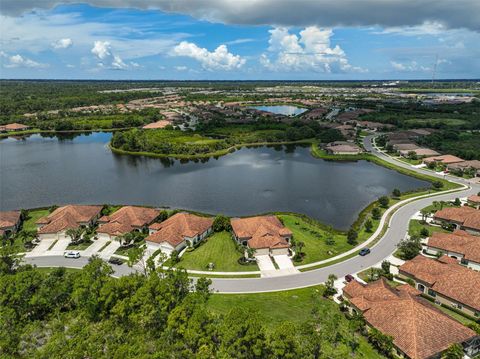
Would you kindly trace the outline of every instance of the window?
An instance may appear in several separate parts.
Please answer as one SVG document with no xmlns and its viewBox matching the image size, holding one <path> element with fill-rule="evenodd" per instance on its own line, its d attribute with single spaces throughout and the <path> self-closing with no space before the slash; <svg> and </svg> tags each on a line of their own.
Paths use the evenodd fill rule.
<svg viewBox="0 0 480 359">
<path fill-rule="evenodd" d="M 436 292 L 431 289 L 428 289 L 428 295 L 434 297 L 436 297 Z"/>
<path fill-rule="evenodd" d="M 423 293 L 425 290 L 425 286 L 421 284 L 417 284 L 417 289 Z"/>
<path fill-rule="evenodd" d="M 461 264 L 466 265 L 468 265 L 469 262 L 467 262 L 469 261 L 463 258 L 461 260 Z"/>
</svg>

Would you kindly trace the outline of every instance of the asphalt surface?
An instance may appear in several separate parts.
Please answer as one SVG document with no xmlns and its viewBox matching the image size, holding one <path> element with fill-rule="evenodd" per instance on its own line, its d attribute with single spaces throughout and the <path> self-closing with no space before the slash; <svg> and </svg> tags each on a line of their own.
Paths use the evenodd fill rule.
<svg viewBox="0 0 480 359">
<path fill-rule="evenodd" d="M 340 278 L 348 274 L 359 272 L 380 262 L 391 255 L 396 249 L 397 245 L 405 236 L 409 221 L 414 214 L 435 201 L 448 201 L 460 197 L 465 197 L 480 192 L 480 184 L 471 183 L 467 180 L 446 176 L 438 176 L 442 178 L 451 179 L 457 182 L 469 185 L 469 189 L 457 192 L 416 200 L 403 206 L 395 212 L 390 221 L 389 226 L 385 234 L 371 249 L 371 253 L 363 257 L 357 256 L 336 264 L 321 268 L 286 276 L 262 278 L 212 278 L 212 290 L 221 293 L 248 293 L 278 291 L 306 287 L 320 284 L 326 281 L 329 275 L 333 274 Z M 40 267 L 49 267 L 60 266 L 76 268 L 80 268 L 88 263 L 88 258 L 68 259 L 58 256 L 44 256 L 24 259 L 27 263 L 34 264 Z M 413 168 L 409 165 L 395 160 L 375 150 L 371 144 L 371 136 L 367 136 L 364 141 L 365 149 L 385 160 L 399 166 L 432 176 L 437 176 L 429 171 Z M 128 275 L 135 270 L 125 265 L 112 265 L 116 276 Z"/>
</svg>

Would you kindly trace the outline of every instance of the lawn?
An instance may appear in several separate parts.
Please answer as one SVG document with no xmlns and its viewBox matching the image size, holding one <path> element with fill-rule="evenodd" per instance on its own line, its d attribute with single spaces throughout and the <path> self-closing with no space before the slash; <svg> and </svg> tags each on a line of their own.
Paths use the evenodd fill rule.
<svg viewBox="0 0 480 359">
<path fill-rule="evenodd" d="M 354 246 L 348 244 L 345 235 L 333 230 L 331 232 L 334 239 L 335 243 L 331 245 L 326 244 L 327 233 L 328 233 L 327 229 L 319 225 L 316 225 L 314 221 L 307 221 L 300 216 L 289 214 L 281 214 L 277 216 L 283 221 L 283 224 L 293 232 L 293 237 L 296 242 L 302 241 L 304 244 L 302 251 L 306 254 L 303 260 L 300 264 L 306 264 L 330 258 L 347 251 L 353 248 Z"/>
<path fill-rule="evenodd" d="M 429 232 L 431 235 L 433 232 L 452 233 L 448 231 L 439 226 L 434 226 L 427 224 L 423 224 L 422 225 L 421 220 L 410 220 L 408 234 L 411 235 L 415 233 L 420 235 L 420 233 L 423 228 L 426 228 Z"/>
<path fill-rule="evenodd" d="M 91 241 L 85 241 L 78 244 L 71 244 L 67 246 L 67 250 L 84 250 L 86 249 L 94 243 Z"/>
<path fill-rule="evenodd" d="M 23 223 L 22 229 L 25 230 L 32 231 L 37 229 L 36 222 L 36 221 L 42 217 L 46 216 L 50 213 L 48 209 L 39 209 L 37 210 L 29 210 L 27 216 L 26 220 Z"/>
<path fill-rule="evenodd" d="M 180 261 L 176 266 L 195 270 L 207 270 L 208 263 L 214 263 L 215 265 L 214 271 L 223 271 L 227 272 L 244 271 L 258 271 L 259 269 L 257 265 L 240 265 L 237 260 L 243 255 L 236 248 L 235 242 L 232 238 L 230 233 L 226 232 L 218 232 L 220 233 L 215 233 L 206 239 L 205 242 L 195 249 L 194 250 L 185 252 Z"/>
<path fill-rule="evenodd" d="M 265 293 L 232 295 L 230 294 L 212 294 L 207 303 L 208 309 L 212 312 L 219 315 L 227 314 L 232 308 L 237 307 L 255 311 L 258 313 L 259 318 L 265 327 L 272 329 L 281 322 L 288 321 L 297 325 L 304 323 L 312 318 L 312 311 L 316 305 L 328 308 L 329 312 L 339 313 L 339 309 L 337 305 L 330 300 L 321 298 L 322 288 L 321 286 L 312 287 L 288 291 Z M 382 358 L 363 337 L 360 337 L 359 358 Z M 342 316 L 341 324 L 348 325 L 347 319 Z"/>
</svg>

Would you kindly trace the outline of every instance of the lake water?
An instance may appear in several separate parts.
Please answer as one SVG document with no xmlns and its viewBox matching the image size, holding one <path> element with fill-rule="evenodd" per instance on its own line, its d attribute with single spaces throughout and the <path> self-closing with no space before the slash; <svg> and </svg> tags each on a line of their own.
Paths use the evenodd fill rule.
<svg viewBox="0 0 480 359">
<path fill-rule="evenodd" d="M 270 112 L 275 114 L 279 114 L 289 116 L 296 116 L 307 111 L 307 109 L 289 105 L 279 105 L 277 106 L 254 106 L 250 107 L 252 108 L 263 111 Z"/>
<path fill-rule="evenodd" d="M 95 133 L 88 135 L 81 135 L 72 139 L 44 138 L 39 135 L 34 135 L 22 140 L 11 138 L 0 140 L 0 208 L 6 210 L 71 203 L 94 204 L 129 204 L 165 206 L 231 215 L 248 215 L 274 211 L 292 211 L 306 214 L 340 229 L 348 228 L 363 208 L 378 197 L 398 188 L 403 191 L 428 186 L 425 182 L 409 177 L 365 161 L 343 163 L 323 161 L 312 157 L 308 148 L 276 147 L 245 148 L 223 157 L 206 161 L 182 163 L 176 161 L 142 157 L 115 155 L 106 146 L 112 135 L 108 133 Z"/>
</svg>

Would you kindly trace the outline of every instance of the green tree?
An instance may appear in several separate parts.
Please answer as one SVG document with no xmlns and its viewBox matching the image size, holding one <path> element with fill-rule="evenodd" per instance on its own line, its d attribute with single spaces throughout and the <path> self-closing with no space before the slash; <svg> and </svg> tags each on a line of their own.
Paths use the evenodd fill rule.
<svg viewBox="0 0 480 359">
<path fill-rule="evenodd" d="M 408 260 L 412 259 L 418 255 L 422 248 L 420 237 L 417 235 L 413 235 L 409 238 L 405 239 L 400 242 L 397 247 L 401 252 L 402 259 Z"/>
<path fill-rule="evenodd" d="M 379 204 L 384 208 L 388 208 L 389 204 L 389 200 L 390 201 L 388 197 L 386 196 L 381 196 L 378 200 Z"/>
<path fill-rule="evenodd" d="M 458 207 L 459 206 L 461 206 L 461 202 L 459 198 L 458 197 L 454 200 L 453 204 Z"/>
<path fill-rule="evenodd" d="M 325 288 L 324 295 L 325 297 L 329 297 L 337 293 L 337 291 L 335 287 L 334 288 L 334 283 L 337 278 L 334 274 L 330 274 L 328 277 L 327 281 L 325 283 Z"/>
<path fill-rule="evenodd" d="M 296 330 L 292 330 L 292 324 L 289 322 L 283 322 L 274 329 L 269 338 L 269 345 L 271 353 L 271 358 L 282 359 L 291 359 L 302 358 L 301 353 L 301 349 L 299 341 L 295 334 Z"/>
<path fill-rule="evenodd" d="M 371 343 L 376 347 L 378 351 L 388 357 L 392 357 L 393 343 L 393 338 L 390 336 L 384 334 L 375 328 L 370 328 L 368 332 L 368 338 Z"/>
<path fill-rule="evenodd" d="M 426 238 L 430 236 L 429 230 L 427 228 L 423 227 L 420 232 L 421 237 Z"/>
<path fill-rule="evenodd" d="M 351 245 L 355 245 L 357 242 L 358 234 L 352 227 L 347 233 L 347 243 Z"/>
<path fill-rule="evenodd" d="M 172 265 L 173 265 L 177 264 L 180 260 L 179 254 L 178 251 L 174 250 L 173 250 L 170 255 L 170 261 Z"/>
<path fill-rule="evenodd" d="M 456 343 L 451 345 L 450 345 L 448 349 L 444 351 L 442 355 L 442 359 L 462 359 L 464 356 L 463 348 L 460 344 Z"/>
<path fill-rule="evenodd" d="M 365 223 L 365 229 L 367 233 L 368 231 L 368 233 L 372 232 L 373 226 L 373 224 L 371 220 L 369 218 Z"/>
<path fill-rule="evenodd" d="M 376 220 L 379 220 L 381 217 L 381 212 L 380 208 L 376 207 L 375 206 L 372 210 L 372 218 Z"/>
<path fill-rule="evenodd" d="M 85 228 L 83 227 L 79 227 L 75 228 L 71 228 L 67 229 L 66 234 L 69 238 L 70 237 L 72 243 L 75 244 L 80 243 L 82 240 L 83 235 L 85 232 Z"/>
<path fill-rule="evenodd" d="M 230 218 L 223 215 L 217 215 L 214 220 L 213 223 L 213 230 L 216 232 L 226 231 L 230 231 L 231 229 Z"/>
<path fill-rule="evenodd" d="M 396 198 L 399 198 L 401 195 L 401 191 L 397 188 L 396 188 L 392 191 L 392 195 Z"/>
<path fill-rule="evenodd" d="M 212 283 L 212 280 L 208 278 L 203 277 L 199 277 L 195 284 L 195 291 L 200 294 L 207 300 L 211 293 L 210 287 Z"/>
<path fill-rule="evenodd" d="M 425 223 L 426 221 L 426 220 L 430 214 L 430 212 L 426 209 L 421 209 L 420 213 L 422 217 L 422 223 Z"/>
<path fill-rule="evenodd" d="M 18 254 L 14 247 L 10 245 L 4 245 L 0 247 L 0 273 L 10 274 L 15 273 L 22 261 L 23 257 L 22 255 Z"/>
<path fill-rule="evenodd" d="M 442 188 L 443 186 L 443 182 L 439 181 L 434 181 L 432 185 L 433 185 L 434 189 L 438 189 L 437 190 Z"/>
</svg>

